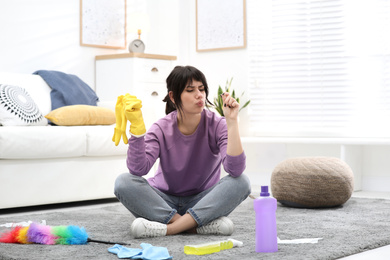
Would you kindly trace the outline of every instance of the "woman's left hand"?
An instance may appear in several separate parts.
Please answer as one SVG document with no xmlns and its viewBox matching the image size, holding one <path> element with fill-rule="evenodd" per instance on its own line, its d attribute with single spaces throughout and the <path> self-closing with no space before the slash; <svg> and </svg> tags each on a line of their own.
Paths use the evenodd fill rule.
<svg viewBox="0 0 390 260">
<path fill-rule="evenodd" d="M 240 106 L 238 102 L 233 98 L 232 98 L 228 92 L 226 92 L 222 94 L 223 106 L 223 112 L 226 119 L 227 120 L 237 120 L 238 116 L 239 108 Z"/>
</svg>

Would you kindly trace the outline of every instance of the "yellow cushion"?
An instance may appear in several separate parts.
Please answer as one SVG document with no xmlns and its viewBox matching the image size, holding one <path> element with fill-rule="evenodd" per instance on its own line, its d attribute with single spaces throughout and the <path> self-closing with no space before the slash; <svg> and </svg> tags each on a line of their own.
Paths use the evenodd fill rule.
<svg viewBox="0 0 390 260">
<path fill-rule="evenodd" d="M 108 108 L 86 105 L 69 105 L 71 106 L 66 106 L 55 109 L 45 116 L 48 119 L 56 125 L 65 126 L 90 125 L 109 125 L 114 124 L 116 120 L 114 111 Z"/>
</svg>

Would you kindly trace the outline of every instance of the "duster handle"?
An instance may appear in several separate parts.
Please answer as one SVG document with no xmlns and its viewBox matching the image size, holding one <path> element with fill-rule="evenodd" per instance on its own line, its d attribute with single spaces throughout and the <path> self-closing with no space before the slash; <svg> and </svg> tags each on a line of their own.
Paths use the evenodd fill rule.
<svg viewBox="0 0 390 260">
<path fill-rule="evenodd" d="M 102 243 L 105 244 L 113 244 L 128 245 L 132 245 L 129 243 L 125 242 L 121 242 L 107 241 L 99 240 L 88 238 L 87 241 L 88 242 Z"/>
</svg>

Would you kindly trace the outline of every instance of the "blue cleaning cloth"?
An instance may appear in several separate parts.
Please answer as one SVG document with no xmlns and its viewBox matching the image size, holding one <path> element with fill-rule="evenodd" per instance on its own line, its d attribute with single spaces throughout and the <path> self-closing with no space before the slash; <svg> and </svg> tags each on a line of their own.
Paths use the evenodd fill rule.
<svg viewBox="0 0 390 260">
<path fill-rule="evenodd" d="M 123 245 L 115 244 L 113 247 L 109 248 L 108 249 L 109 252 L 115 254 L 117 254 L 118 258 L 125 258 L 136 259 L 132 257 L 134 257 L 141 254 L 143 250 L 142 249 L 134 248 L 128 248 L 121 246 Z"/>
<path fill-rule="evenodd" d="M 112 247 L 107 249 L 110 253 L 117 254 L 118 258 L 138 259 L 151 260 L 167 260 L 172 259 L 172 256 L 170 256 L 168 251 L 167 248 L 163 247 L 157 247 L 150 245 L 152 244 L 145 243 L 141 243 L 141 245 L 142 249 L 134 248 L 128 248 L 118 244 L 116 244 Z"/>
</svg>

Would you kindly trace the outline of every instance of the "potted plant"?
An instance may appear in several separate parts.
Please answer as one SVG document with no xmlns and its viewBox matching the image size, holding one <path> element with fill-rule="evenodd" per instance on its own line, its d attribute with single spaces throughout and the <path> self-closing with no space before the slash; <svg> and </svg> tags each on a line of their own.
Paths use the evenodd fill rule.
<svg viewBox="0 0 390 260">
<path fill-rule="evenodd" d="M 221 95 L 223 93 L 227 92 L 239 103 L 240 103 L 240 99 L 244 94 L 244 92 L 242 93 L 240 97 L 236 97 L 235 90 L 231 89 L 231 85 L 233 78 L 231 78 L 229 82 L 229 80 L 226 81 L 225 89 L 224 91 L 220 85 L 219 84 L 218 93 L 218 94 L 216 98 L 214 98 L 214 103 L 216 111 L 222 116 L 224 116 L 223 109 L 223 101 Z M 240 111 L 249 105 L 250 101 L 249 99 L 240 109 L 239 111 Z"/>
</svg>

